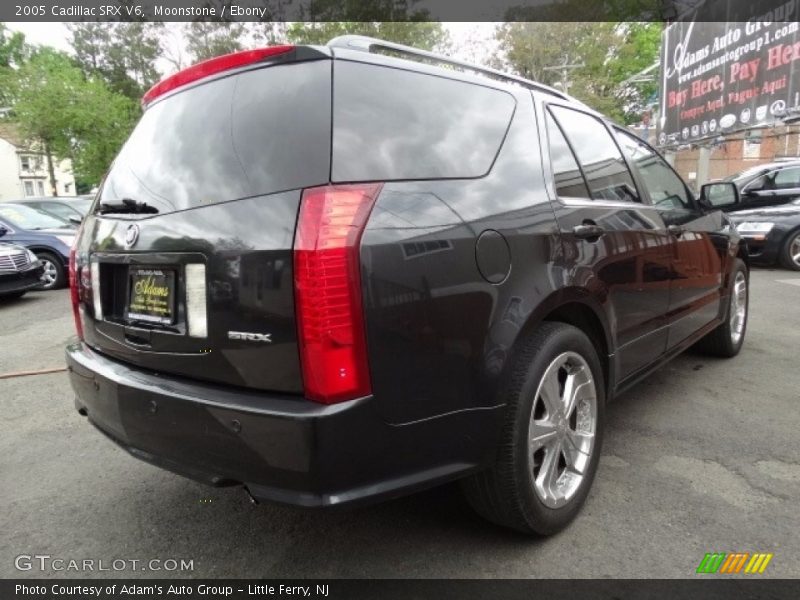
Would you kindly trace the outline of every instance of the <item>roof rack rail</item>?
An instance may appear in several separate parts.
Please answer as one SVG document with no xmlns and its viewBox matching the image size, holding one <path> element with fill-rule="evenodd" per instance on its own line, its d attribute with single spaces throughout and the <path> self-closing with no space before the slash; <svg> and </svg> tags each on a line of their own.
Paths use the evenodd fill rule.
<svg viewBox="0 0 800 600">
<path fill-rule="evenodd" d="M 380 48 L 411 56 L 427 59 L 437 63 L 459 67 L 466 70 L 490 76 L 491 78 L 515 83 L 527 88 L 550 94 L 565 100 L 575 100 L 569 96 L 549 86 L 520 77 L 508 74 L 498 70 L 447 57 L 443 55 L 396 43 L 360 35 L 344 35 L 333 38 L 328 42 L 327 46 L 333 48 L 343 48 L 367 52 L 371 52 L 373 48 Z"/>
</svg>

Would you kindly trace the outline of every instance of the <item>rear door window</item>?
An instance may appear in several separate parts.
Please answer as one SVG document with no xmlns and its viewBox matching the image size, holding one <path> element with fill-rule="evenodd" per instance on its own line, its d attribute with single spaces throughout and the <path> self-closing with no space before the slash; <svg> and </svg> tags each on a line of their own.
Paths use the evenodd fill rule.
<svg viewBox="0 0 800 600">
<path fill-rule="evenodd" d="M 334 115 L 332 178 L 334 182 L 355 181 L 482 177 L 488 173 L 500 149 L 511 121 L 516 103 L 512 95 L 501 90 L 456 80 L 394 68 L 337 60 L 335 64 L 333 109 Z"/>
<path fill-rule="evenodd" d="M 560 106 L 552 105 L 549 108 L 578 158 L 592 199 L 598 200 L 639 202 L 640 199 L 629 170 L 617 145 L 604 124 L 598 119 L 585 113 Z"/>
<path fill-rule="evenodd" d="M 550 114 L 546 112 L 546 120 L 550 155 L 557 195 L 561 197 L 591 199 L 589 191 L 577 161 L 558 125 Z"/>
<path fill-rule="evenodd" d="M 192 87 L 157 102 L 147 110 L 115 161 L 102 189 L 101 203 L 118 203 L 125 198 L 147 203 L 163 213 L 326 183 L 330 169 L 331 61 L 323 60 L 256 69 L 235 74 Z"/>
</svg>

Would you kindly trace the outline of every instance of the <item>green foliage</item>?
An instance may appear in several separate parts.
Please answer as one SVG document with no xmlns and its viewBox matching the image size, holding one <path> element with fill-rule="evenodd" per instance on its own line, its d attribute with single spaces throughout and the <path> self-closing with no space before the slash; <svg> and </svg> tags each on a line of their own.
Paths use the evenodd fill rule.
<svg viewBox="0 0 800 600">
<path fill-rule="evenodd" d="M 131 130 L 139 111 L 138 107 L 132 100 L 111 90 L 103 80 L 97 77 L 87 79 L 69 57 L 50 48 L 44 47 L 36 50 L 30 59 L 16 71 L 10 89 L 13 102 L 14 117 L 22 134 L 30 143 L 56 159 L 72 158 L 75 177 L 85 181 L 99 181 Z"/>
<path fill-rule="evenodd" d="M 11 100 L 9 92 L 14 73 L 14 68 L 18 67 L 27 57 L 30 53 L 30 48 L 25 41 L 24 34 L 17 32 L 12 32 L 2 23 L 0 23 L 0 108 L 6 107 L 10 104 Z"/>
<path fill-rule="evenodd" d="M 113 90 L 130 98 L 138 101 L 146 90 L 159 80 L 159 74 L 155 67 L 155 63 L 162 51 L 160 36 L 163 24 L 136 22 L 110 23 L 83 22 L 66 24 L 72 36 L 70 42 L 81 70 L 89 78 L 99 76 L 103 78 Z"/>
<path fill-rule="evenodd" d="M 641 85 L 621 85 L 626 80 L 659 60 L 661 23 L 555 22 L 511 22 L 498 28 L 497 36 L 500 46 L 500 53 L 493 61 L 496 66 L 510 69 L 526 77 L 554 86 L 563 88 L 566 82 L 570 94 L 599 111 L 619 121 L 630 122 L 638 120 L 646 100 L 658 85 L 654 82 Z"/>
<path fill-rule="evenodd" d="M 0 23 L 0 68 L 5 68 L 14 66 L 20 64 L 25 58 L 29 52 L 28 47 L 25 42 L 24 34 L 17 32 L 12 32 L 2 23 Z"/>
<path fill-rule="evenodd" d="M 238 51 L 244 49 L 243 41 L 246 30 L 244 23 L 220 22 L 193 22 L 186 25 L 184 33 L 186 38 L 187 48 L 193 63 L 199 62 L 220 55 Z"/>
</svg>

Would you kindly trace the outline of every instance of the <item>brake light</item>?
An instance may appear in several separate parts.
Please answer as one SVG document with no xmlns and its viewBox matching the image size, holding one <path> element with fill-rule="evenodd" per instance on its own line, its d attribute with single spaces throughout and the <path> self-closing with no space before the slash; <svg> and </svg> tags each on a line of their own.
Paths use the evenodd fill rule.
<svg viewBox="0 0 800 600">
<path fill-rule="evenodd" d="M 82 340 L 84 339 L 83 330 L 83 326 L 80 311 L 80 292 L 79 288 L 81 284 L 79 270 L 77 266 L 76 247 L 74 246 L 70 249 L 69 260 L 69 279 L 70 293 L 75 324 L 78 337 Z M 78 236 L 75 237 L 77 242 Z"/>
<path fill-rule="evenodd" d="M 177 88 L 217 73 L 244 66 L 275 56 L 287 53 L 294 49 L 294 45 L 281 45 L 270 47 L 241 51 L 216 57 L 203 61 L 169 76 L 153 86 L 145 93 L 142 99 L 142 105 L 145 106 L 157 98 Z"/>
<path fill-rule="evenodd" d="M 305 394 L 311 400 L 329 404 L 367 395 L 371 392 L 361 291 L 359 247 L 363 231 L 382 184 L 332 185 L 307 189 L 303 192 L 294 246 L 294 281 L 300 352 Z"/>
</svg>

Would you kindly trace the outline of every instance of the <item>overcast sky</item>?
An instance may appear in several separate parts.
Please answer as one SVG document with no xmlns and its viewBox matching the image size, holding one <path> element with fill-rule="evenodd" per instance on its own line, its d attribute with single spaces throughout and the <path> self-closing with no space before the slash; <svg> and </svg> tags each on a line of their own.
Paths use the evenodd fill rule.
<svg viewBox="0 0 800 600">
<path fill-rule="evenodd" d="M 447 23 L 442 24 L 448 31 L 453 44 L 453 57 L 485 65 L 496 46 L 493 35 L 496 24 L 484 22 L 459 22 Z M 24 33 L 28 41 L 34 44 L 48 45 L 64 51 L 72 52 L 68 41 L 69 33 L 63 23 L 51 23 L 9 22 L 5 25 L 10 29 Z M 165 23 L 166 27 L 175 29 L 178 35 L 170 36 L 178 44 L 182 43 L 179 30 L 183 23 Z M 157 66 L 164 75 L 169 74 L 171 67 L 166 61 L 159 61 Z"/>
</svg>

